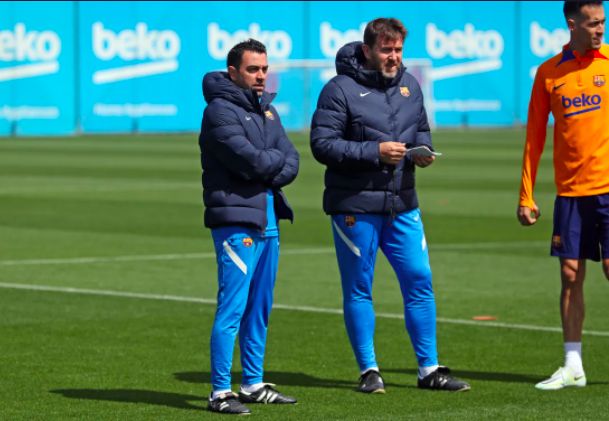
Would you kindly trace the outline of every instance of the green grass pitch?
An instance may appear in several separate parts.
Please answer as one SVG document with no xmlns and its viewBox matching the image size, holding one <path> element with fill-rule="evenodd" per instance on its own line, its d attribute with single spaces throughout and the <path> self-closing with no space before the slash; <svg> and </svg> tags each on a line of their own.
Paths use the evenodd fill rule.
<svg viewBox="0 0 609 421">
<path fill-rule="evenodd" d="M 197 135 L 104 136 L 44 139 L 0 139 L 0 420 L 124 420 L 186 420 L 222 418 L 204 410 L 210 389 L 208 340 L 214 312 L 215 263 L 209 231 L 203 228 Z M 558 263 L 548 255 L 554 190 L 549 141 L 538 176 L 537 197 L 543 216 L 534 228 L 521 228 L 515 219 L 524 132 L 513 130 L 437 131 L 434 136 L 435 147 L 444 154 L 429 168 L 417 171 L 417 183 L 430 252 L 439 317 L 438 332 L 440 360 L 473 385 L 469 393 L 447 394 L 416 389 L 416 362 L 404 327 L 401 298 L 396 278 L 383 255 L 379 254 L 374 289 L 375 307 L 377 312 L 376 351 L 387 385 L 387 395 L 368 396 L 354 392 L 358 374 L 339 310 L 341 294 L 328 217 L 321 210 L 323 168 L 311 157 L 306 134 L 291 135 L 301 154 L 301 170 L 296 182 L 285 190 L 297 215 L 294 226 L 282 222 L 282 253 L 269 332 L 265 379 L 299 400 L 298 406 L 251 406 L 254 418 L 283 420 L 376 419 L 601 419 L 606 412 L 609 387 L 609 319 L 607 315 L 609 287 L 598 264 L 589 264 L 586 286 L 587 311 L 584 359 L 589 387 L 541 393 L 532 386 L 560 366 L 563 356 L 558 309 Z M 495 315 L 497 325 L 483 322 L 468 324 L 477 315 Z M 235 388 L 241 379 L 237 353 L 233 372 Z"/>
</svg>

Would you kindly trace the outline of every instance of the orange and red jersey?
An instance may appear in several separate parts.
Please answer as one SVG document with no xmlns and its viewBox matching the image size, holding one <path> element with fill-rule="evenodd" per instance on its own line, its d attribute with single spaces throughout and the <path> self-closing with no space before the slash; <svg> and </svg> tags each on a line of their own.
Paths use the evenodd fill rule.
<svg viewBox="0 0 609 421">
<path fill-rule="evenodd" d="M 538 69 L 534 82 L 529 106 L 526 141 L 524 152 L 519 205 L 534 208 L 533 192 L 538 166 L 544 147 L 549 113 L 551 112 L 555 120 L 554 133 L 554 171 L 557 194 L 561 196 L 578 197 L 609 193 L 609 45 L 603 44 L 599 50 L 589 50 L 583 56 L 565 46 L 562 52 L 543 63 Z"/>
</svg>

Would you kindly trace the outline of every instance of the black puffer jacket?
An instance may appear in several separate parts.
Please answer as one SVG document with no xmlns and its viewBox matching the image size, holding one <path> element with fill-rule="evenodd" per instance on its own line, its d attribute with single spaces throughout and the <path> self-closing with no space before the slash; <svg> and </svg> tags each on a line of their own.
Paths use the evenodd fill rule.
<svg viewBox="0 0 609 421">
<path fill-rule="evenodd" d="M 275 94 L 264 93 L 260 101 L 253 91 L 240 88 L 231 81 L 226 72 L 212 72 L 205 75 L 203 82 L 203 92 L 208 105 L 204 112 L 199 142 L 201 153 L 202 176 L 205 226 L 212 228 L 229 225 L 247 225 L 263 230 L 267 226 L 266 193 L 268 189 L 273 189 L 276 217 L 293 220 L 293 213 L 281 188 L 294 180 L 298 172 L 299 154 L 287 137 L 276 111 L 270 104 Z"/>
<path fill-rule="evenodd" d="M 365 69 L 361 42 L 352 42 L 342 47 L 337 53 L 336 62 L 337 76 L 328 82 L 321 92 L 312 122 L 311 135 L 311 146 L 314 157 L 326 167 L 323 207 L 327 214 L 358 213 L 373 213 L 382 214 L 397 213 L 419 207 L 415 189 L 414 164 L 406 157 L 396 166 L 384 164 L 380 161 L 379 143 L 387 141 L 399 141 L 410 147 L 425 145 L 432 149 L 430 130 L 419 84 L 402 66 L 393 79 L 384 78 L 380 72 Z"/>
</svg>

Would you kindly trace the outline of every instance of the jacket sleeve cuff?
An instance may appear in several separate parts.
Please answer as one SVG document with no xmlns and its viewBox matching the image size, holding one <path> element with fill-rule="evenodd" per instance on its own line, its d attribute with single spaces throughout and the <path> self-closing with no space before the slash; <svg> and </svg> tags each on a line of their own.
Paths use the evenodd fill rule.
<svg viewBox="0 0 609 421">
<path fill-rule="evenodd" d="M 417 132 L 415 140 L 415 145 L 418 146 L 428 146 L 432 151 L 433 149 L 431 140 L 431 136 L 430 132 L 424 131 L 426 132 Z"/>
<path fill-rule="evenodd" d="M 379 143 L 374 141 L 368 141 L 364 146 L 363 157 L 366 161 L 371 163 L 375 165 L 380 165 L 380 152 Z"/>
</svg>

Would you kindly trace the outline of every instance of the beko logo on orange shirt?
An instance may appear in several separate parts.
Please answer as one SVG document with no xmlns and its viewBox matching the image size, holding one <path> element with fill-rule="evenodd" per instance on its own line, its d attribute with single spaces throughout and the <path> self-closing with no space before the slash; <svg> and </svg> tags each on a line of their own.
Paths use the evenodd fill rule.
<svg viewBox="0 0 609 421">
<path fill-rule="evenodd" d="M 600 104 L 602 98 L 598 94 L 590 96 L 583 93 L 581 95 L 573 98 L 562 96 L 562 104 L 564 108 L 569 108 L 572 106 L 576 107 L 576 108 L 589 106 L 596 105 Z"/>
<path fill-rule="evenodd" d="M 583 92 L 581 95 L 570 98 L 571 97 L 561 96 L 561 101 L 563 108 L 568 109 L 572 107 L 577 109 L 584 108 L 564 115 L 566 117 L 574 115 L 592 111 L 600 109 L 600 104 L 602 100 L 601 96 L 597 94 L 593 95 L 587 95 Z"/>
</svg>

